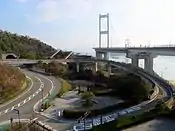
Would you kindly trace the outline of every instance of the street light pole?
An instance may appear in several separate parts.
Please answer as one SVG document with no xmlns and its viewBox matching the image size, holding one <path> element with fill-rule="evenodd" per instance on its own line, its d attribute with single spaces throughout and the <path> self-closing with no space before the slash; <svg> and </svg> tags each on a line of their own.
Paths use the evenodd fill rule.
<svg viewBox="0 0 175 131">
<path fill-rule="evenodd" d="M 18 115 L 19 123 L 19 127 L 21 125 L 20 118 L 20 114 L 18 109 Z"/>
<path fill-rule="evenodd" d="M 10 121 L 11 129 L 13 129 L 13 118 L 11 116 Z"/>
</svg>

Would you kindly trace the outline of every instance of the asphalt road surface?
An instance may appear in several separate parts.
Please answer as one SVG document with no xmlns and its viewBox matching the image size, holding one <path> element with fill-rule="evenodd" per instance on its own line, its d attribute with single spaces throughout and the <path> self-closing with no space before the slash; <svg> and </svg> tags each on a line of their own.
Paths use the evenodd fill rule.
<svg viewBox="0 0 175 131">
<path fill-rule="evenodd" d="M 12 110 L 14 109 L 18 109 L 20 113 L 20 117 L 22 120 L 22 118 L 26 119 L 38 117 L 40 120 L 44 120 L 44 117 L 42 117 L 37 114 L 33 111 L 33 107 L 38 101 L 42 99 L 42 94 L 41 87 L 43 87 L 43 96 L 46 96 L 51 89 L 52 88 L 52 84 L 51 81 L 47 80 L 49 79 L 45 76 L 31 72 L 27 71 L 25 71 L 26 75 L 30 77 L 30 82 L 28 91 L 20 97 L 8 104 L 2 107 L 0 107 L 0 122 L 2 122 L 8 120 L 12 117 L 12 118 L 16 119 L 18 118 L 17 114 Z M 55 87 L 57 86 L 55 85 L 54 85 Z M 55 84 L 54 81 L 53 83 Z M 61 85 L 56 85 L 59 86 Z"/>
</svg>

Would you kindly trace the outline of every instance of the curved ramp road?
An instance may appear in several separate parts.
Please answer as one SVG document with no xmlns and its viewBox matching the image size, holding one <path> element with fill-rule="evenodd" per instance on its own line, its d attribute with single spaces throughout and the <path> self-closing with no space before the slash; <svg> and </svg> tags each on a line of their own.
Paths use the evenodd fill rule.
<svg viewBox="0 0 175 131">
<path fill-rule="evenodd" d="M 87 130 L 92 129 L 93 126 L 97 126 L 101 124 L 107 123 L 108 122 L 113 121 L 119 118 L 122 116 L 134 114 L 140 112 L 145 112 L 145 110 L 155 107 L 155 106 L 161 99 L 160 100 L 155 97 L 154 99 L 147 101 L 144 102 L 138 105 L 125 109 L 120 111 L 107 114 L 97 118 L 87 119 L 84 120 L 74 126 L 74 130 L 77 131 L 83 131 L 85 129 Z M 164 98 L 166 101 L 169 100 L 172 96 L 172 90 L 170 86 L 163 81 L 162 81 L 158 78 L 154 76 L 151 76 L 145 72 L 138 69 L 135 73 L 141 75 L 143 77 L 144 77 L 149 80 L 149 79 L 152 80 L 155 84 L 159 86 L 159 90 L 160 89 L 164 92 L 165 92 L 163 96 L 162 97 L 162 101 Z M 119 65 L 118 63 L 114 62 L 112 62 L 112 64 L 115 68 L 116 67 L 126 70 L 131 70 L 131 72 L 132 72 L 131 68 L 129 68 L 123 65 Z M 165 99 L 166 97 L 168 99 Z"/>
<path fill-rule="evenodd" d="M 33 111 L 33 107 L 38 101 L 42 99 L 42 88 L 43 90 L 43 96 L 46 96 L 51 89 L 53 85 L 52 81 L 46 77 L 42 75 L 27 71 L 24 71 L 27 76 L 29 77 L 30 83 L 30 87 L 27 92 L 18 97 L 13 101 L 12 101 L 1 107 L 0 108 L 0 122 L 2 122 L 8 120 L 12 117 L 13 118 L 17 118 L 17 114 L 12 110 L 14 109 L 18 109 L 20 113 L 20 117 L 23 118 L 27 119 L 33 117 L 37 116 L 36 115 Z"/>
</svg>

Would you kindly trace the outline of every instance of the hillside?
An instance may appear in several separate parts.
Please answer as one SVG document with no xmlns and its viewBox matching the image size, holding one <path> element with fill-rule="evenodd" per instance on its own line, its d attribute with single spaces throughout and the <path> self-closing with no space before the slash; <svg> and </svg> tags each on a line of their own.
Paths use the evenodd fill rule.
<svg viewBox="0 0 175 131">
<path fill-rule="evenodd" d="M 18 68 L 10 66 L 10 65 L 0 63 L 0 73 L 1 71 L 0 76 L 0 103 L 4 102 L 4 101 L 8 100 L 13 97 L 17 95 L 22 89 L 23 91 L 23 88 L 22 88 L 25 81 L 25 76 Z"/>
<path fill-rule="evenodd" d="M 0 54 L 5 53 L 14 53 L 18 55 L 20 55 L 21 58 L 26 58 L 35 59 L 48 57 L 52 55 L 56 50 L 50 46 L 45 43 L 38 40 L 34 38 L 30 38 L 29 36 L 24 36 L 10 33 L 10 32 L 0 30 Z"/>
</svg>

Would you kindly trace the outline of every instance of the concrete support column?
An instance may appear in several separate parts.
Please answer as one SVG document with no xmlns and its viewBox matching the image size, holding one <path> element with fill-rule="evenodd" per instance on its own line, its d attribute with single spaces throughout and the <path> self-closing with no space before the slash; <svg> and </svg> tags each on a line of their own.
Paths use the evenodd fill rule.
<svg viewBox="0 0 175 131">
<path fill-rule="evenodd" d="M 138 58 L 135 56 L 133 56 L 132 59 L 132 65 L 136 67 L 138 67 Z"/>
<path fill-rule="evenodd" d="M 153 74 L 153 57 L 154 56 L 150 55 L 146 58 L 145 59 L 145 65 L 144 69 L 151 74 Z"/>
<path fill-rule="evenodd" d="M 104 55 L 104 60 L 109 60 L 109 52 L 105 52 Z"/>
<path fill-rule="evenodd" d="M 95 62 L 95 72 L 99 71 L 98 70 L 98 64 L 99 63 Z"/>
<path fill-rule="evenodd" d="M 98 59 L 102 59 L 102 54 L 104 54 L 100 52 L 96 52 L 96 58 Z"/>
<path fill-rule="evenodd" d="M 80 70 L 80 65 L 78 61 L 76 64 L 76 69 L 78 73 Z"/>
<path fill-rule="evenodd" d="M 108 62 L 107 66 L 108 76 L 110 76 L 112 71 L 110 70 L 112 70 L 110 64 Z"/>
</svg>

